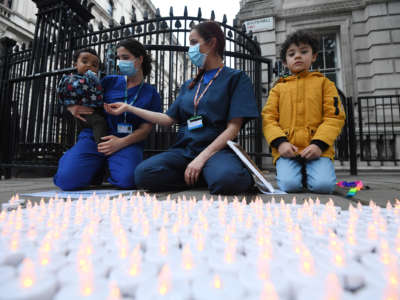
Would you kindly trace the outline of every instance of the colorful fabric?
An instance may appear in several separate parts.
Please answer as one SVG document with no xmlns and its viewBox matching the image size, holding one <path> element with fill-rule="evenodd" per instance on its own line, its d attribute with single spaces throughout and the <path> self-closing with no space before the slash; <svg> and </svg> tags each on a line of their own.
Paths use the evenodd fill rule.
<svg viewBox="0 0 400 300">
<path fill-rule="evenodd" d="M 103 107 L 103 89 L 97 76 L 92 72 L 87 71 L 84 75 L 77 74 L 63 75 L 59 83 L 57 90 L 59 97 L 59 103 L 65 106 L 74 105 L 81 105 L 91 107 Z"/>
<path fill-rule="evenodd" d="M 352 197 L 359 191 L 364 187 L 363 183 L 360 179 L 359 181 L 354 181 L 350 182 L 344 181 L 337 182 L 336 185 L 343 188 L 350 187 L 350 188 L 346 196 L 347 197 Z"/>
</svg>

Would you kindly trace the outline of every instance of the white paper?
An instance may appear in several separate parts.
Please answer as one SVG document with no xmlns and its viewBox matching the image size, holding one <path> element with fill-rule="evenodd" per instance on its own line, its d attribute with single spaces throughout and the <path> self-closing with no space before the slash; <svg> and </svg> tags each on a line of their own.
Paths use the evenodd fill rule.
<svg viewBox="0 0 400 300">
<path fill-rule="evenodd" d="M 234 142 L 229 140 L 230 141 L 227 141 L 228 146 L 235 152 L 242 161 L 256 177 L 256 185 L 260 190 L 263 193 L 275 193 L 275 190 L 273 186 L 266 180 L 264 176 L 261 172 L 256 166 L 254 162 L 250 159 L 246 153 L 241 147 L 240 145 Z M 280 190 L 278 194 L 286 193 L 281 191 Z"/>
<path fill-rule="evenodd" d="M 69 191 L 53 190 L 42 192 L 25 194 L 21 194 L 21 196 L 39 197 L 46 198 L 54 198 L 57 194 L 58 198 L 67 198 L 69 195 L 71 199 L 77 199 L 82 195 L 83 199 L 89 197 L 93 195 L 93 193 L 101 197 L 105 197 L 107 195 L 110 197 L 115 197 L 120 194 L 124 195 L 131 194 L 137 190 L 129 190 L 95 189 L 91 190 Z"/>
</svg>

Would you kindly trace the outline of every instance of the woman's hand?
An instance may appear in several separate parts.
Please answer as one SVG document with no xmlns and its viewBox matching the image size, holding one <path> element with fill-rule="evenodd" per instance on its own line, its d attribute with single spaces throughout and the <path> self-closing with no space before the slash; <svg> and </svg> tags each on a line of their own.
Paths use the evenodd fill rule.
<svg viewBox="0 0 400 300">
<path fill-rule="evenodd" d="M 189 163 L 185 171 L 184 176 L 185 181 L 187 185 L 194 185 L 198 180 L 200 174 L 205 163 L 205 161 L 199 156 L 196 157 L 196 158 Z"/>
<path fill-rule="evenodd" d="M 80 105 L 71 105 L 67 107 L 67 109 L 74 117 L 83 121 L 86 122 L 86 119 L 81 116 L 82 115 L 88 115 L 92 114 L 94 110 L 92 107 L 88 107 Z"/>
<path fill-rule="evenodd" d="M 117 103 L 106 104 L 105 102 L 104 107 L 104 108 L 106 112 L 112 115 L 119 115 L 127 111 L 129 105 L 125 103 L 121 102 L 115 102 Z"/>
<path fill-rule="evenodd" d="M 284 142 L 279 145 L 278 150 L 280 154 L 282 157 L 291 158 L 295 157 L 298 150 L 298 148 L 292 144 L 288 142 Z"/>
<path fill-rule="evenodd" d="M 122 144 L 122 139 L 112 135 L 108 135 L 110 136 L 105 136 L 101 138 L 104 142 L 99 143 L 98 146 L 98 152 L 102 153 L 108 156 L 118 151 L 124 147 L 123 142 Z"/>
<path fill-rule="evenodd" d="M 308 146 L 300 153 L 301 157 L 302 157 L 308 160 L 311 160 L 319 158 L 322 154 L 322 150 L 318 146 L 314 144 L 311 144 Z"/>
</svg>

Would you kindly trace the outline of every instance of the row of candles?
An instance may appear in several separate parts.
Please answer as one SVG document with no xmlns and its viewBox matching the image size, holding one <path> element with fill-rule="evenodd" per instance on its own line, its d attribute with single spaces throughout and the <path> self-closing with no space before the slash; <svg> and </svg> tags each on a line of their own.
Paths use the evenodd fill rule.
<svg viewBox="0 0 400 300">
<path fill-rule="evenodd" d="M 121 195 L 115 198 L 93 196 L 86 199 L 80 198 L 76 201 L 55 198 L 37 203 L 26 202 L 26 209 L 4 210 L 0 213 L 0 299 L 223 299 L 343 299 L 399 299 L 400 219 L 400 201 L 389 202 L 386 208 L 380 208 L 371 201 L 370 206 L 350 206 L 346 212 L 334 206 L 332 200 L 322 205 L 319 199 L 308 199 L 300 206 L 294 197 L 290 205 L 272 198 L 267 203 L 257 196 L 252 202 L 236 197 L 229 203 L 226 197 L 181 198 L 173 199 L 169 196 L 161 201 L 154 196 L 139 193 L 128 197 Z"/>
</svg>

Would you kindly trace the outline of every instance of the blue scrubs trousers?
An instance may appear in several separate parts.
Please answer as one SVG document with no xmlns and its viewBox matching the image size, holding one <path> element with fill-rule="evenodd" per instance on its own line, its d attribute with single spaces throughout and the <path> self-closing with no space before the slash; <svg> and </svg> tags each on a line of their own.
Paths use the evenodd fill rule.
<svg viewBox="0 0 400 300">
<path fill-rule="evenodd" d="M 143 159 L 143 146 L 134 144 L 124 148 L 109 156 L 107 156 L 97 151 L 97 144 L 95 143 L 91 129 L 83 129 L 79 135 L 77 143 L 63 155 L 59 162 L 58 170 L 54 178 L 54 184 L 63 190 L 68 191 L 80 189 L 87 187 L 93 184 L 101 184 L 105 168 L 107 162 L 111 176 L 107 180 L 113 185 L 119 188 L 126 189 L 131 189 L 135 188 L 134 172 L 136 167 Z"/>
<path fill-rule="evenodd" d="M 185 182 L 184 177 L 184 173 L 187 166 L 193 159 L 183 156 L 181 149 L 170 149 L 160 154 L 153 156 L 139 164 L 135 172 L 135 179 L 137 187 L 149 190 L 154 192 L 159 191 L 164 191 L 177 190 L 189 188 Z M 242 163 L 232 151 L 228 149 L 223 149 L 213 155 L 205 164 L 199 178 L 199 185 L 204 181 L 211 194 L 233 194 L 246 192 L 251 188 L 254 182 L 252 177 L 249 172 Z"/>
</svg>

